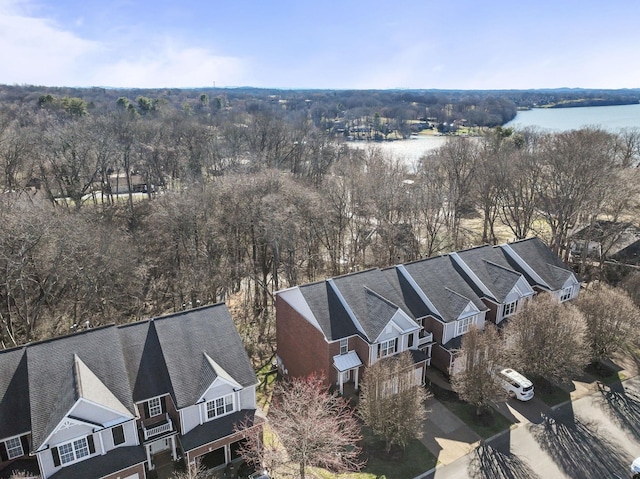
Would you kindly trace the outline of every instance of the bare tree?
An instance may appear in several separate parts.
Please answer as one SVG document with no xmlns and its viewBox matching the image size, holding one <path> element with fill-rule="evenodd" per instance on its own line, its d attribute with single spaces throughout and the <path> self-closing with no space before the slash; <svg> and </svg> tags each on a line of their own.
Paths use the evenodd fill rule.
<svg viewBox="0 0 640 479">
<path fill-rule="evenodd" d="M 482 409 L 491 405 L 492 403 L 506 398 L 506 393 L 500 384 L 496 373 L 501 366 L 503 358 L 503 342 L 495 326 L 491 323 L 487 323 L 483 331 L 473 327 L 463 337 L 461 350 L 462 354 L 461 362 L 462 368 L 451 377 L 452 388 L 458 394 L 459 398 L 475 406 L 477 415 L 481 415 Z"/>
<path fill-rule="evenodd" d="M 288 456 L 277 436 L 273 431 L 268 422 L 258 425 L 252 420 L 247 418 L 235 426 L 235 431 L 242 433 L 243 439 L 239 444 L 237 452 L 241 458 L 249 465 L 256 469 L 266 469 L 274 476 L 288 471 Z"/>
<path fill-rule="evenodd" d="M 186 464 L 186 469 L 183 471 L 175 472 L 172 476 L 173 479 L 208 479 L 210 476 L 206 469 L 197 460 L 193 463 Z"/>
<path fill-rule="evenodd" d="M 521 311 L 509 319 L 509 322 L 504 329 L 504 333 L 508 357 L 512 366 L 534 377 L 543 377 L 553 380 L 563 381 L 582 371 L 589 360 L 589 356 L 585 338 L 586 332 L 585 321 L 581 312 L 574 305 L 561 303 L 552 295 L 542 293 L 524 305 Z"/>
<path fill-rule="evenodd" d="M 304 479 L 307 466 L 324 467 L 336 472 L 359 470 L 363 464 L 358 444 L 361 439 L 360 427 L 353 411 L 346 400 L 325 390 L 322 378 L 312 376 L 279 383 L 274 390 L 273 401 L 269 410 L 268 417 L 273 428 L 287 453 L 290 460 L 299 465 L 299 478 Z"/>
<path fill-rule="evenodd" d="M 359 414 L 367 426 L 371 428 L 373 433 L 384 438 L 388 453 L 394 444 L 404 449 L 411 439 L 420 438 L 422 434 L 422 426 L 427 414 L 424 403 L 429 395 L 420 383 L 416 383 L 415 368 L 409 352 L 404 352 L 398 355 L 378 361 L 365 370 L 358 407 Z"/>
<path fill-rule="evenodd" d="M 599 283 L 582 294 L 577 302 L 577 306 L 585 317 L 586 323 L 586 339 L 589 347 L 590 357 L 593 362 L 598 362 L 604 359 L 609 359 L 617 352 L 623 349 L 626 344 L 631 344 L 637 336 L 637 326 L 640 322 L 640 310 L 633 302 L 627 293 L 623 290 Z"/>
</svg>

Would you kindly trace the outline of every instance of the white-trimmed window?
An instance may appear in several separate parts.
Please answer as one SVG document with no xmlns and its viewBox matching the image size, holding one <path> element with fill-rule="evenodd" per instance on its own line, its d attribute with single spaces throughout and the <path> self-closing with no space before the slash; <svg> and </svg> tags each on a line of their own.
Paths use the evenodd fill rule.
<svg viewBox="0 0 640 479">
<path fill-rule="evenodd" d="M 162 406 L 161 401 L 159 397 L 148 400 L 148 403 L 149 417 L 153 417 L 162 414 Z"/>
<path fill-rule="evenodd" d="M 508 303 L 503 305 L 502 313 L 502 317 L 505 318 L 512 315 L 516 312 L 517 306 L 517 301 L 513 301 L 515 302 Z"/>
<path fill-rule="evenodd" d="M 572 295 L 573 288 L 571 287 L 566 287 L 561 291 L 560 300 L 562 302 L 564 302 L 570 299 Z"/>
<path fill-rule="evenodd" d="M 215 399 L 206 403 L 207 419 L 210 420 L 223 415 L 233 412 L 234 408 L 233 400 L 233 396 L 234 395 L 231 394 Z"/>
<path fill-rule="evenodd" d="M 23 456 L 24 454 L 20 437 L 14 437 L 16 438 L 9 439 L 5 441 L 5 445 L 8 457 L 8 459 L 12 459 Z"/>
<path fill-rule="evenodd" d="M 379 343 L 378 348 L 378 357 L 381 358 L 394 354 L 397 350 L 397 337 L 389 340 Z"/>
<path fill-rule="evenodd" d="M 340 340 L 340 354 L 342 355 L 347 353 L 348 351 L 348 339 L 345 338 Z"/>
<path fill-rule="evenodd" d="M 61 464 L 65 464 L 76 461 L 89 455 L 89 447 L 85 437 L 57 446 Z"/>
<path fill-rule="evenodd" d="M 471 325 L 474 321 L 475 316 L 470 316 L 456 321 L 456 336 L 459 336 L 464 334 L 467 333 Z"/>
</svg>

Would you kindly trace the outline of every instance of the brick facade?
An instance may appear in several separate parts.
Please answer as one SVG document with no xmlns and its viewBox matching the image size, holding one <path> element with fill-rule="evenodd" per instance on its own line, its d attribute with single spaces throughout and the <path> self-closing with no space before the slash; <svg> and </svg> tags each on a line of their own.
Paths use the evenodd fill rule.
<svg viewBox="0 0 640 479">
<path fill-rule="evenodd" d="M 288 376 L 295 377 L 304 377 L 314 373 L 324 375 L 326 385 L 330 386 L 332 378 L 334 384 L 337 379 L 334 368 L 327 368 L 331 363 L 331 358 L 329 345 L 326 341 L 323 334 L 291 307 L 287 302 L 276 296 L 276 325 L 277 353 Z M 337 346 L 339 354 L 339 342 Z"/>
</svg>

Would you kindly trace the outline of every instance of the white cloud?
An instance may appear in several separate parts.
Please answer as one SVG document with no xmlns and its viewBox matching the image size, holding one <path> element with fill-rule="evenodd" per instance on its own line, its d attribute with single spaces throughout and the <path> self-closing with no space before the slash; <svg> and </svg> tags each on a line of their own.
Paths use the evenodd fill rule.
<svg viewBox="0 0 640 479">
<path fill-rule="evenodd" d="M 15 2 L 0 2 L 0 66 L 0 82 L 5 83 L 52 85 L 74 85 L 72 80 L 78 72 L 79 60 L 89 54 L 96 54 L 101 48 L 98 43 L 82 39 L 71 33 L 58 28 L 53 22 L 45 19 L 28 17 L 15 8 Z"/>
<path fill-rule="evenodd" d="M 231 57 L 214 55 L 210 51 L 200 48 L 178 48 L 171 46 L 164 46 L 151 50 L 139 51 L 124 58 L 110 63 L 103 63 L 96 67 L 92 73 L 90 80 L 92 85 L 147 88 L 158 87 L 196 87 L 213 86 L 214 82 L 218 86 L 237 86 L 243 83 L 243 77 L 246 69 L 243 60 Z"/>
<path fill-rule="evenodd" d="M 85 39 L 47 19 L 34 17 L 27 11 L 28 5 L 7 0 L 0 0 L 0 83 L 11 84 L 31 84 L 49 86 L 77 86 L 148 87 L 177 87 L 223 85 L 233 86 L 243 84 L 244 62 L 236 58 L 216 55 L 208 50 L 179 45 L 170 39 L 158 39 L 148 35 L 142 43 L 140 35 L 130 39 L 125 35 L 113 38 L 107 42 L 99 42 Z"/>
</svg>

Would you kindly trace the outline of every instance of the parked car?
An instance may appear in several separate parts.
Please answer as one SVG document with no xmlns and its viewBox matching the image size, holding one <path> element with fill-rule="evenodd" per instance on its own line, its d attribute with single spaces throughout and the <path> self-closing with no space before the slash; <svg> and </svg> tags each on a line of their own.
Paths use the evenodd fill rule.
<svg viewBox="0 0 640 479">
<path fill-rule="evenodd" d="M 498 377 L 504 389 L 508 392 L 510 397 L 515 398 L 521 401 L 528 401 L 532 399 L 534 395 L 534 387 L 532 382 L 520 373 L 510 368 L 506 368 L 501 370 L 498 374 Z"/>
</svg>

